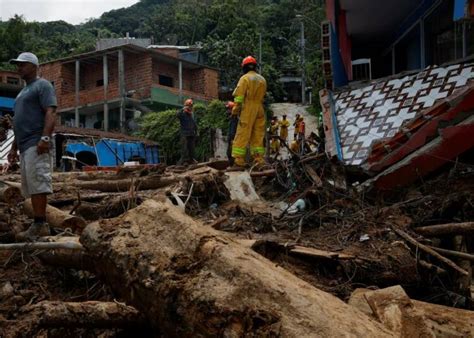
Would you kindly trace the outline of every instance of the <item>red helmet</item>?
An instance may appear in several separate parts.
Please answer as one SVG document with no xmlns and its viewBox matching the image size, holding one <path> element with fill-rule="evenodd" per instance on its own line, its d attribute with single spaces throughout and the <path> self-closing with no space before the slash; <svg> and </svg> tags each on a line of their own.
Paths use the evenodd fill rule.
<svg viewBox="0 0 474 338">
<path fill-rule="evenodd" d="M 192 106 L 193 104 L 193 99 L 190 98 L 190 99 L 185 100 L 184 105 L 185 106 Z"/>
<path fill-rule="evenodd" d="M 248 56 L 242 60 L 242 62 L 241 66 L 244 67 L 245 65 L 252 64 L 257 65 L 257 61 L 254 57 L 250 56 Z"/>
<path fill-rule="evenodd" d="M 226 106 L 226 108 L 232 109 L 235 105 L 236 104 L 232 101 L 228 101 L 225 106 Z"/>
</svg>

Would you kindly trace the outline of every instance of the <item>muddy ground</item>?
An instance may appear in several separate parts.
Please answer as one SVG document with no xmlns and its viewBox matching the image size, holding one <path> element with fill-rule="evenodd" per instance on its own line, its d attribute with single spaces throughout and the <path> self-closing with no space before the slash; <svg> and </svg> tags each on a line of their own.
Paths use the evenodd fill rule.
<svg viewBox="0 0 474 338">
<path fill-rule="evenodd" d="M 238 238 L 258 241 L 252 246 L 255 250 L 309 283 L 346 301 L 356 288 L 376 289 L 401 284 L 411 298 L 446 305 L 472 309 L 471 295 L 457 287 L 457 276 L 447 267 L 419 252 L 390 229 L 393 224 L 412 233 L 411 229 L 421 226 L 474 220 L 474 173 L 470 167 L 450 167 L 411 187 L 384 195 L 366 194 L 351 187 L 341 187 L 333 183 L 314 184 L 309 176 L 293 171 L 296 187 L 288 190 L 288 182 L 277 174 L 283 169 L 275 163 L 276 176 L 254 178 L 255 187 L 266 203 L 264 207 L 240 204 L 219 191 L 218 185 L 209 184 L 207 190 L 188 190 L 189 195 L 184 197 L 187 213 L 209 225 L 224 217 L 216 228 L 233 234 Z M 123 301 L 89 271 L 53 267 L 43 264 L 39 258 L 40 251 L 0 250 L 0 323 L 21 320 L 23 308 L 43 300 L 80 301 L 92 300 L 120 302 Z M 89 221 L 118 216 L 156 194 L 156 190 L 107 193 L 91 190 L 79 190 L 64 183 L 72 179 L 70 175 L 58 174 L 55 178 L 55 192 L 50 198 L 51 204 L 66 211 L 76 209 L 76 213 Z M 0 203 L 0 243 L 13 243 L 15 233 L 27 227 L 31 221 L 24 214 L 21 203 L 16 204 Z M 36 336 L 51 337 L 136 337 L 137 332 L 115 329 L 102 330 L 74 329 L 52 329 L 38 331 Z M 133 172 L 127 174 L 115 173 L 73 174 L 76 181 L 98 179 L 111 180 L 142 176 L 149 172 Z M 316 257 L 290 252 L 295 245 L 349 255 L 355 258 L 345 259 Z M 301 196 L 305 198 L 306 210 L 293 214 L 283 213 L 285 203 L 292 203 Z M 1 177 L 7 181 L 20 181 L 17 173 Z M 323 166 L 330 177 L 327 163 L 326 163 L 317 170 L 320 178 Z M 438 265 L 449 273 L 443 274 L 435 269 Z M 145 331 L 140 336 L 152 336 L 157 334 Z M 79 191 L 82 205 L 76 208 Z M 468 236 L 468 248 L 472 251 L 472 241 Z M 436 267 L 419 264 L 421 260 Z"/>
</svg>

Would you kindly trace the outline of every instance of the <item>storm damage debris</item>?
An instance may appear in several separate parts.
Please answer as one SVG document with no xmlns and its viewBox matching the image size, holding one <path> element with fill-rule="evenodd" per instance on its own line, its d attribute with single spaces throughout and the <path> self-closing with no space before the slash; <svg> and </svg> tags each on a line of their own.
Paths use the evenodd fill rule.
<svg viewBox="0 0 474 338">
<path fill-rule="evenodd" d="M 472 234 L 474 174 L 462 166 L 452 167 L 420 185 L 414 185 L 390 195 L 361 190 L 352 183 L 366 178 L 364 173 L 343 165 L 316 151 L 273 161 L 265 172 L 225 172 L 221 163 L 196 164 L 184 169 L 172 166 L 153 171 L 146 167 L 114 172 L 75 172 L 54 174 L 54 190 L 48 209 L 56 214 L 48 218 L 56 234 L 32 243 L 14 243 L 15 234 L 28 226 L 28 202 L 0 203 L 1 258 L 0 327 L 7 336 L 18 336 L 11 323 L 29 323 L 27 329 L 33 334 L 40 332 L 84 333 L 133 336 L 142 322 L 148 325 L 141 336 L 166 335 L 223 335 L 338 336 L 350 333 L 356 336 L 401 336 L 410 330 L 431 330 L 432 313 L 428 302 L 464 308 L 461 315 L 471 317 Z M 401 298 L 387 296 L 390 302 L 386 305 L 367 295 L 368 306 L 358 310 L 349 299 L 356 288 L 375 290 L 401 284 L 406 294 Z M 401 324 L 389 308 L 400 302 L 413 304 L 415 310 L 404 309 L 401 316 L 421 325 Z M 96 312 L 105 307 L 124 320 L 116 325 L 115 316 L 103 317 Z M 11 174 L 3 177 L 4 186 L 15 186 L 19 176 Z M 79 225 L 60 225 L 71 216 L 81 220 Z M 449 319 L 440 331 L 452 330 L 457 321 Z M 83 325 L 75 311 L 83 311 L 89 325 Z M 421 315 L 417 309 L 419 300 L 426 304 Z M 61 313 L 37 310 L 45 308 L 66 310 Z M 456 329 L 467 333 L 468 327 Z"/>
</svg>

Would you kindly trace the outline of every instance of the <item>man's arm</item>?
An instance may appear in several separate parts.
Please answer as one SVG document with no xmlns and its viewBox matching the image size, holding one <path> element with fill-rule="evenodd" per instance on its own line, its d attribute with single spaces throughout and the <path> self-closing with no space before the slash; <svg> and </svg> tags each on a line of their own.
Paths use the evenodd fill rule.
<svg viewBox="0 0 474 338">
<path fill-rule="evenodd" d="M 47 136 L 51 137 L 52 134 L 54 130 L 56 119 L 56 107 L 49 107 L 46 109 L 45 116 L 45 125 L 44 127 L 42 136 Z"/>
<path fill-rule="evenodd" d="M 239 80 L 238 84 L 233 93 L 234 101 L 235 104 L 233 109 L 232 110 L 232 115 L 237 116 L 239 116 L 240 112 L 241 112 L 243 103 L 244 103 L 246 91 L 247 91 L 247 82 L 245 76 L 242 76 Z"/>
<path fill-rule="evenodd" d="M 45 117 L 45 125 L 43 131 L 42 136 L 47 136 L 51 137 L 54 130 L 56 117 L 56 107 L 51 106 L 46 108 Z M 37 145 L 37 153 L 40 155 L 44 153 L 48 153 L 50 150 L 50 142 L 46 142 L 42 140 L 40 140 Z"/>
</svg>

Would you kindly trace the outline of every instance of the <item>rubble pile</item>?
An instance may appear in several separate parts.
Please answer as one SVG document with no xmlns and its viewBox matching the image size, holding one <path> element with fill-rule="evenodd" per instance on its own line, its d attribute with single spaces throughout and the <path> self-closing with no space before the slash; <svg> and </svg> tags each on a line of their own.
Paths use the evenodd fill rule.
<svg viewBox="0 0 474 338">
<path fill-rule="evenodd" d="M 226 172 L 223 161 L 202 163 L 186 168 L 174 166 L 137 167 L 115 172 L 54 173 L 54 193 L 49 199 L 47 219 L 56 233 L 35 243 L 15 243 L 15 234 L 27 228 L 30 202 L 21 199 L 18 174 L 8 174 L 1 177 L 0 228 L 0 327 L 3 336 L 42 335 L 59 336 L 74 335 L 114 337 L 118 336 L 201 335 L 309 336 L 315 332 L 323 336 L 340 336 L 350 332 L 356 336 L 378 336 L 450 333 L 470 336 L 473 324 L 460 325 L 459 318 L 474 318 L 472 310 L 472 277 L 474 214 L 474 173 L 469 165 L 455 165 L 404 189 L 381 194 L 360 187 L 364 175 L 328 159 L 324 154 L 312 153 L 272 162 L 271 167 L 259 172 Z M 442 306 L 448 306 L 443 324 L 435 318 Z M 398 319 L 389 306 L 401 308 Z"/>
</svg>

